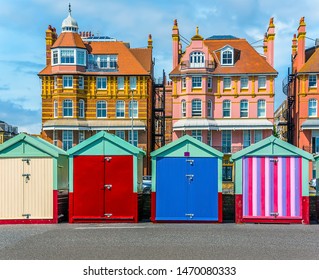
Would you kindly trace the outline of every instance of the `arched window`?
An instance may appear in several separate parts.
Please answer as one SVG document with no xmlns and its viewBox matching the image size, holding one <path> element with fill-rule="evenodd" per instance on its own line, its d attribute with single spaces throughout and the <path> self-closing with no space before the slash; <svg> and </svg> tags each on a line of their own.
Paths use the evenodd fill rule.
<svg viewBox="0 0 319 280">
<path fill-rule="evenodd" d="M 197 99 L 193 99 L 195 100 L 192 100 L 192 117 L 193 117 L 200 116 L 198 117 L 202 116 L 202 104 L 201 100 Z"/>
<path fill-rule="evenodd" d="M 311 117 L 317 117 L 317 100 L 315 99 L 310 99 L 308 102 L 308 116 Z"/>
<path fill-rule="evenodd" d="M 73 117 L 73 101 L 69 99 L 65 99 L 67 100 L 63 100 L 63 117 Z"/>
<path fill-rule="evenodd" d="M 230 117 L 231 115 L 231 102 L 228 100 L 224 100 L 223 103 L 223 117 Z"/>
<path fill-rule="evenodd" d="M 207 105 L 207 117 L 212 117 L 212 101 L 210 100 L 208 100 Z"/>
<path fill-rule="evenodd" d="M 228 47 L 223 50 L 222 49 L 221 56 L 221 64 L 224 65 L 233 65 L 233 49 L 229 47 Z"/>
<path fill-rule="evenodd" d="M 96 104 L 96 114 L 97 118 L 106 118 L 107 114 L 107 105 L 106 101 L 105 101 L 101 100 L 103 101 L 98 101 Z"/>
<path fill-rule="evenodd" d="M 182 118 L 185 118 L 186 116 L 186 101 L 183 99 L 181 102 L 181 112 Z"/>
<path fill-rule="evenodd" d="M 262 99 L 260 100 L 258 100 L 257 105 L 257 116 L 260 117 L 266 117 L 266 101 Z"/>
<path fill-rule="evenodd" d="M 204 67 L 205 63 L 205 54 L 201 52 L 192 52 L 190 55 L 190 67 L 196 68 L 199 67 Z"/>
<path fill-rule="evenodd" d="M 240 117 L 248 117 L 248 101 L 246 100 L 241 100 L 240 103 Z"/>
<path fill-rule="evenodd" d="M 79 118 L 84 118 L 85 116 L 84 117 L 85 113 L 84 114 L 85 110 L 85 105 L 84 100 L 80 99 L 82 100 L 79 100 L 78 107 L 78 114 Z"/>
</svg>

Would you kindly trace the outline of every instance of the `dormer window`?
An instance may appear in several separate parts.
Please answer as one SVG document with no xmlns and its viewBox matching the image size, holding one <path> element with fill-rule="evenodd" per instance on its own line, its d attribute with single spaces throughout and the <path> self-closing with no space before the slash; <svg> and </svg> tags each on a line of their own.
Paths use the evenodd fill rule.
<svg viewBox="0 0 319 280">
<path fill-rule="evenodd" d="M 204 67 L 205 63 L 205 54 L 201 52 L 192 52 L 190 55 L 190 67 L 194 68 L 203 67 Z"/>
<path fill-rule="evenodd" d="M 226 48 L 221 51 L 221 64 L 224 65 L 233 65 L 233 49 L 229 47 Z"/>
</svg>

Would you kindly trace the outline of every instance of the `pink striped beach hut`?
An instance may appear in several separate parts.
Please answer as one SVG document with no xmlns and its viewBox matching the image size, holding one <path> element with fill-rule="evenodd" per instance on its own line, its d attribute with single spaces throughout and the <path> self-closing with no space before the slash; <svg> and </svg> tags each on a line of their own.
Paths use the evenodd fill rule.
<svg viewBox="0 0 319 280">
<path fill-rule="evenodd" d="M 267 138 L 240 151 L 232 155 L 231 159 L 234 163 L 235 167 L 235 219 L 236 223 L 250 222 L 255 223 L 296 223 L 309 224 L 309 170 L 310 162 L 314 160 L 312 154 L 306 152 L 292 145 L 273 136 Z"/>
</svg>

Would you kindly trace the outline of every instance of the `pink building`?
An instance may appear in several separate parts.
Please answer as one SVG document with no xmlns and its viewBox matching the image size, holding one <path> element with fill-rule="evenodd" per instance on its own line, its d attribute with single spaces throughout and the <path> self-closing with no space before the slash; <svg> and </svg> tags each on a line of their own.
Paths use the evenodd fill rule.
<svg viewBox="0 0 319 280">
<path fill-rule="evenodd" d="M 173 111 L 172 115 L 173 133 L 173 140 L 187 134 L 225 153 L 223 165 L 223 181 L 232 181 L 232 164 L 228 161 L 231 154 L 238 151 L 271 135 L 274 121 L 274 80 L 277 75 L 277 71 L 273 68 L 274 62 L 274 49 L 275 27 L 272 18 L 263 42 L 264 54 L 260 54 L 244 39 L 240 39 L 230 35 L 212 36 L 206 39 L 199 35 L 198 28 L 190 43 L 183 52 L 181 46 L 178 25 L 176 19 L 172 30 L 173 52 L 173 69 L 170 75 L 172 82 L 172 93 Z"/>
</svg>

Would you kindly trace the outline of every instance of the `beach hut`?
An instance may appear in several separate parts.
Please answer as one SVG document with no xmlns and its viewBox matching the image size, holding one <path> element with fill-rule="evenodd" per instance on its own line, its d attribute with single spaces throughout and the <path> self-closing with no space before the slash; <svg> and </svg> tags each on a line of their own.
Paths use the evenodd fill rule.
<svg viewBox="0 0 319 280">
<path fill-rule="evenodd" d="M 143 162 L 143 158 L 145 152 L 116 136 L 103 131 L 101 131 L 72 148 L 68 150 L 70 170 L 69 177 L 70 192 L 69 205 L 69 223 L 84 222 L 138 222 L 138 191 L 141 187 L 142 182 Z"/>
<path fill-rule="evenodd" d="M 177 140 L 151 153 L 152 161 L 152 166 L 151 221 L 156 222 L 222 222 L 222 153 L 199 141 L 188 135 L 185 135 Z"/>
<path fill-rule="evenodd" d="M 68 157 L 66 152 L 40 138 L 31 136 L 21 133 L 0 145 L 0 224 L 29 223 L 54 223 L 67 218 L 68 192 Z"/>
<path fill-rule="evenodd" d="M 309 224 L 309 164 L 313 159 L 312 155 L 292 145 L 273 136 L 267 138 L 240 151 L 232 155 L 231 159 L 235 165 L 235 201 L 236 223 L 248 222 L 259 223 L 298 223 Z"/>
</svg>

